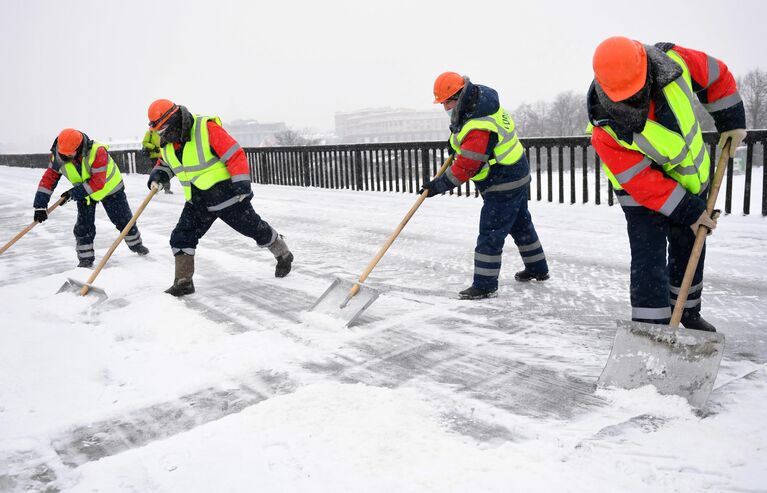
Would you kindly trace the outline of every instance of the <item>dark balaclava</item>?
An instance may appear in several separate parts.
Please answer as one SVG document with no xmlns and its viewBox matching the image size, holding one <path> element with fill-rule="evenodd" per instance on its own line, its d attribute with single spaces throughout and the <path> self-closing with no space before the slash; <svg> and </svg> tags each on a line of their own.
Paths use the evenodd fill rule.
<svg viewBox="0 0 767 493">
<path fill-rule="evenodd" d="M 595 84 L 596 92 L 600 102 L 611 118 L 615 120 L 618 124 L 634 133 L 641 133 L 646 123 L 650 108 L 652 80 L 653 80 L 651 66 L 649 66 L 647 72 L 647 78 L 643 87 L 635 94 L 629 98 L 622 101 L 616 102 L 612 101 L 604 92 L 598 83 Z"/>
<path fill-rule="evenodd" d="M 169 118 L 167 128 L 160 134 L 162 146 L 172 143 L 182 143 L 191 140 L 191 131 L 193 120 L 191 113 L 183 106 L 179 106 L 179 110 Z"/>
</svg>

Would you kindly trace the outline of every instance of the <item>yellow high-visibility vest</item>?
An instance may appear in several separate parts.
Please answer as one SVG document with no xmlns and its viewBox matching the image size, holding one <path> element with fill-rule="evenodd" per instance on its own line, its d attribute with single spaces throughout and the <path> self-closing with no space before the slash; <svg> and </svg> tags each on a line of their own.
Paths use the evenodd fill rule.
<svg viewBox="0 0 767 493">
<path fill-rule="evenodd" d="M 501 106 L 494 114 L 469 120 L 463 126 L 458 133 L 451 134 L 450 144 L 457 154 L 461 154 L 461 144 L 471 130 L 484 130 L 498 134 L 498 141 L 493 150 L 493 155 L 471 179 L 475 181 L 481 181 L 487 178 L 491 166 L 496 164 L 507 165 L 512 165 L 518 162 L 524 152 L 523 148 L 515 130 L 515 124 L 512 117 Z"/>
<path fill-rule="evenodd" d="M 207 116 L 193 115 L 194 121 L 192 128 L 192 140 L 183 144 L 182 157 L 179 161 L 173 144 L 169 143 L 162 149 L 162 160 L 172 168 L 174 173 L 178 178 L 184 190 L 186 201 L 191 201 L 191 184 L 202 190 L 206 190 L 218 183 L 232 178 L 224 162 L 211 151 L 207 122 L 212 120 L 221 126 L 220 118 Z"/>
<path fill-rule="evenodd" d="M 656 122 L 648 120 L 642 132 L 633 134 L 633 142 L 629 143 L 620 139 L 615 131 L 609 125 L 601 126 L 617 142 L 623 147 L 640 152 L 648 158 L 645 162 L 640 162 L 637 166 L 649 166 L 651 160 L 661 166 L 666 174 L 675 180 L 691 193 L 698 194 L 708 182 L 710 170 L 710 158 L 701 134 L 700 125 L 693 109 L 693 97 L 691 76 L 685 61 L 671 49 L 666 54 L 682 67 L 683 74 L 663 89 L 663 93 L 675 117 L 681 133 L 673 131 Z M 604 170 L 615 188 L 619 190 L 623 188 L 620 182 L 603 163 Z M 627 175 L 630 179 L 636 172 Z"/>
<path fill-rule="evenodd" d="M 85 147 L 82 162 L 79 166 L 73 161 L 65 163 L 61 168 L 62 173 L 73 185 L 84 184 L 86 191 L 90 191 L 86 183 L 94 173 L 104 171 L 101 169 L 92 167 L 95 160 L 98 149 L 103 148 L 107 150 L 108 146 L 104 144 L 93 142 L 89 148 Z M 104 187 L 102 189 L 87 195 L 86 199 L 86 203 L 90 204 L 91 200 L 99 201 L 108 195 L 118 187 L 122 182 L 121 174 L 118 167 L 110 155 L 108 157 L 108 162 L 106 166 L 106 178 Z"/>
</svg>

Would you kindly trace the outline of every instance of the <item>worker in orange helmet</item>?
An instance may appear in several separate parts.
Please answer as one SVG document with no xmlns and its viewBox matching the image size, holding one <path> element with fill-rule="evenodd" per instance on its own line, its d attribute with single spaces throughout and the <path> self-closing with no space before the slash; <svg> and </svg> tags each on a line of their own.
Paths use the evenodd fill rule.
<svg viewBox="0 0 767 493">
<path fill-rule="evenodd" d="M 260 247 L 267 248 L 276 259 L 275 277 L 285 277 L 290 271 L 294 257 L 282 236 L 256 213 L 250 202 L 253 196 L 247 159 L 241 147 L 224 129 L 218 117 L 191 114 L 185 107 L 166 99 L 158 99 L 148 107 L 149 127 L 159 133 L 161 140 L 161 160 L 151 172 L 148 182 L 149 187 L 165 188 L 172 176 L 177 176 L 183 188 L 186 201 L 178 222 L 171 235 L 170 243 L 175 259 L 175 282 L 166 292 L 175 296 L 184 296 L 195 292 L 193 280 L 196 247 L 200 239 L 208 230 L 216 219 L 221 219 L 238 232 L 255 240 Z"/>
<path fill-rule="evenodd" d="M 744 107 L 733 76 L 723 62 L 708 54 L 670 43 L 647 45 L 622 36 L 606 38 L 597 46 L 593 58 L 594 79 L 587 95 L 588 114 L 592 127 L 592 144 L 599 156 L 625 214 L 631 252 L 631 290 L 632 320 L 668 325 L 683 278 L 698 227 L 702 225 L 712 230 L 716 227 L 716 218 L 706 212 L 706 199 L 713 170 L 693 104 L 693 92 L 712 117 L 721 135 L 720 146 L 729 140 L 732 153 L 746 136 Z M 704 249 L 694 276 L 681 321 L 685 328 L 714 332 L 716 328 L 700 315 L 703 286 Z"/>
<path fill-rule="evenodd" d="M 160 143 L 160 137 L 156 130 L 148 129 L 145 133 L 142 143 L 141 155 L 146 156 L 151 163 L 151 167 L 154 167 L 160 159 L 161 150 Z M 169 182 L 164 189 L 165 194 L 173 194 Z"/>
<path fill-rule="evenodd" d="M 62 175 L 66 177 L 74 186 L 61 195 L 65 203 L 71 199 L 77 202 L 78 214 L 74 230 L 79 267 L 92 268 L 95 259 L 94 242 L 96 233 L 95 222 L 96 203 L 101 203 L 111 221 L 119 231 L 123 230 L 133 216 L 124 191 L 124 186 L 118 166 L 108 154 L 106 145 L 90 140 L 87 135 L 77 129 L 67 128 L 59 133 L 51 148 L 50 162 L 40 181 L 34 200 L 34 221 L 43 223 L 47 218 L 47 205 Z M 143 244 L 138 227 L 134 224 L 125 237 L 125 242 L 131 251 L 144 256 L 150 252 Z"/>
<path fill-rule="evenodd" d="M 450 145 L 455 157 L 453 164 L 443 175 L 425 184 L 422 190 L 428 190 L 428 198 L 443 193 L 471 179 L 484 200 L 480 218 L 479 231 L 474 258 L 474 275 L 472 285 L 459 293 L 459 298 L 473 300 L 496 297 L 504 243 L 507 236 L 512 235 L 525 268 L 515 274 L 515 279 L 521 282 L 549 280 L 547 260 L 528 209 L 527 185 L 530 181 L 529 166 L 512 118 L 500 105 L 497 92 L 489 87 L 472 83 L 469 79 L 455 72 L 445 72 L 437 77 L 434 84 L 434 104 L 441 104 L 450 117 Z"/>
</svg>

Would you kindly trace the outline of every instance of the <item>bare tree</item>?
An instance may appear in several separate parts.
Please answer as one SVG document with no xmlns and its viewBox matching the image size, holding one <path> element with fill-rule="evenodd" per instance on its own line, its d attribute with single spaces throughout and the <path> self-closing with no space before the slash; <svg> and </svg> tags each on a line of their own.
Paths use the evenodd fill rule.
<svg viewBox="0 0 767 493">
<path fill-rule="evenodd" d="M 548 135 L 563 136 L 582 135 L 585 131 L 588 121 L 586 111 L 586 106 L 585 95 L 577 94 L 573 91 L 559 93 L 550 107 L 548 122 Z"/>
<path fill-rule="evenodd" d="M 302 146 L 315 145 L 320 143 L 320 139 L 308 137 L 304 133 L 294 130 L 288 129 L 274 134 L 277 146 Z"/>
<path fill-rule="evenodd" d="M 534 137 L 547 135 L 547 124 L 546 120 L 549 113 L 549 103 L 541 101 L 532 104 L 524 103 L 520 105 L 516 108 L 511 116 L 515 121 L 518 132 L 521 137 Z"/>
<path fill-rule="evenodd" d="M 767 72 L 760 70 L 758 68 L 749 72 L 744 76 L 738 79 L 738 83 L 739 91 L 743 100 L 747 115 L 747 124 L 748 128 L 757 129 L 767 128 Z"/>
</svg>

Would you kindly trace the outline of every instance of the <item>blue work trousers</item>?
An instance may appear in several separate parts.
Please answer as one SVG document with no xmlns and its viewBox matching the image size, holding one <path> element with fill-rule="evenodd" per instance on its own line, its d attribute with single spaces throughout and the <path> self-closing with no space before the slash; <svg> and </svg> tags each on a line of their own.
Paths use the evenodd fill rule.
<svg viewBox="0 0 767 493">
<path fill-rule="evenodd" d="M 88 205 L 85 200 L 77 200 L 78 215 L 73 232 L 76 239 L 78 260 L 95 260 L 94 241 L 96 235 L 95 218 L 96 204 L 101 203 L 109 218 L 118 231 L 122 231 L 132 218 L 132 213 L 124 189 L 104 197 L 100 202 L 92 201 Z M 140 233 L 135 223 L 129 231 L 124 240 L 131 250 L 135 249 L 142 244 Z"/>
<path fill-rule="evenodd" d="M 526 188 L 522 187 L 512 192 L 490 193 L 483 194 L 484 203 L 481 211 L 478 236 L 475 251 L 475 263 L 473 286 L 485 290 L 496 290 L 501 266 L 503 246 L 508 235 L 512 236 L 527 271 L 537 274 L 543 274 L 549 272 L 544 252 L 534 227 L 528 207 Z"/>
<path fill-rule="evenodd" d="M 256 213 L 248 198 L 220 210 L 210 212 L 203 197 L 205 193 L 195 189 L 192 195 L 192 200 L 186 202 L 180 218 L 171 235 L 170 245 L 175 256 L 181 253 L 194 256 L 199 239 L 203 237 L 215 221 L 219 218 L 239 233 L 255 240 L 260 247 L 266 247 L 272 244 L 277 238 L 277 232 Z"/>
<path fill-rule="evenodd" d="M 696 237 L 689 226 L 672 223 L 665 215 L 641 206 L 623 207 L 626 218 L 631 254 L 630 293 L 633 321 L 662 324 L 668 324 L 681 285 L 692 248 Z M 683 318 L 700 311 L 705 253 L 705 244 L 686 300 Z"/>
</svg>

